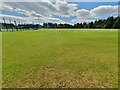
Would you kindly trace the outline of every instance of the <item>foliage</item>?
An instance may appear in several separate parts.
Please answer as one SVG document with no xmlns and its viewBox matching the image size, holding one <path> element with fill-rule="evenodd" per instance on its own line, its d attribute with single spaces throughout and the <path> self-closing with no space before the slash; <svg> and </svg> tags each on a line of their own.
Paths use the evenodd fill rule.
<svg viewBox="0 0 120 90">
<path fill-rule="evenodd" d="M 73 25 L 67 24 L 63 24 L 59 23 L 61 24 L 53 23 L 44 23 L 42 27 L 45 28 L 92 28 L 105 29 L 112 29 L 112 28 L 116 29 L 120 29 L 120 17 L 119 16 L 114 18 L 113 15 L 112 17 L 108 17 L 105 21 L 105 19 L 101 20 L 96 20 L 95 22 L 91 22 L 87 23 L 86 22 L 82 23 L 78 23 Z"/>
</svg>

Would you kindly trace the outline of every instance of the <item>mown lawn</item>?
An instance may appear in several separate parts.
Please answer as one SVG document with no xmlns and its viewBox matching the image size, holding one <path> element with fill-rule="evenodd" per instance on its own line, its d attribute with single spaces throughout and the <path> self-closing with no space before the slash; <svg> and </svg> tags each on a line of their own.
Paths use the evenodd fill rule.
<svg viewBox="0 0 120 90">
<path fill-rule="evenodd" d="M 0 31 L 0 88 L 2 88 L 2 33 Z"/>
<path fill-rule="evenodd" d="M 61 87 L 61 88 L 65 87 L 76 88 L 76 87 L 83 88 L 92 87 L 94 88 L 99 87 L 97 88 L 103 87 L 110 88 L 110 87 L 114 88 L 118 87 L 118 33 L 117 31 L 97 30 L 99 31 L 85 30 L 70 30 L 66 31 L 64 30 L 60 31 L 50 30 L 42 30 L 40 31 L 35 31 L 13 32 L 4 32 L 2 33 L 3 49 L 2 48 L 3 56 L 2 54 L 3 60 L 3 87 L 6 88 L 17 88 L 22 87 L 27 88 L 31 87 L 32 88 L 50 88 Z"/>
</svg>

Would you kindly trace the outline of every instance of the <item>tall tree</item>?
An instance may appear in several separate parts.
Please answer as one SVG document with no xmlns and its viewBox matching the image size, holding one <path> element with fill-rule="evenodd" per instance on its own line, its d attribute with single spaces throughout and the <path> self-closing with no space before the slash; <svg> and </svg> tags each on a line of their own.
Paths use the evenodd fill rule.
<svg viewBox="0 0 120 90">
<path fill-rule="evenodd" d="M 115 21 L 113 27 L 115 29 L 120 29 L 120 17 L 116 17 L 118 18 L 115 18 Z"/>
<path fill-rule="evenodd" d="M 17 22 L 15 21 L 14 21 L 17 32 L 18 30 Z"/>
<path fill-rule="evenodd" d="M 8 32 L 8 28 L 5 18 L 3 18 L 5 29 L 7 29 Z"/>
<path fill-rule="evenodd" d="M 89 28 L 93 28 L 93 22 L 90 22 L 88 25 Z"/>
<path fill-rule="evenodd" d="M 114 17 L 112 17 L 114 16 L 110 17 L 106 20 L 105 24 L 105 28 L 109 28 L 107 29 L 112 28 L 113 28 L 114 21 Z"/>
<path fill-rule="evenodd" d="M 84 29 L 85 28 L 87 28 L 87 23 L 85 21 L 83 24 Z"/>
</svg>

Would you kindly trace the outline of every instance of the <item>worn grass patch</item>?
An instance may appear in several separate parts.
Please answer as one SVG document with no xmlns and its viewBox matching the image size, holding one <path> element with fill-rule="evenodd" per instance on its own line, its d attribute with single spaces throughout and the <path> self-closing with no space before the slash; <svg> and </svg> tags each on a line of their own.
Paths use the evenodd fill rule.
<svg viewBox="0 0 120 90">
<path fill-rule="evenodd" d="M 56 31 L 43 30 L 41 31 L 36 31 L 14 32 L 4 32 L 3 35 L 3 87 L 12 88 L 17 88 L 22 87 L 26 88 L 30 87 L 33 88 L 41 88 L 45 87 L 49 88 L 66 87 L 75 88 L 73 87 L 86 88 L 88 87 L 97 88 L 103 87 L 108 88 L 114 88 L 118 87 L 118 32 L 116 31 L 107 31 L 101 30 L 103 31 L 97 30 L 98 31 L 80 30 L 73 30 L 63 31 L 65 30 L 60 31 L 56 30 Z"/>
</svg>

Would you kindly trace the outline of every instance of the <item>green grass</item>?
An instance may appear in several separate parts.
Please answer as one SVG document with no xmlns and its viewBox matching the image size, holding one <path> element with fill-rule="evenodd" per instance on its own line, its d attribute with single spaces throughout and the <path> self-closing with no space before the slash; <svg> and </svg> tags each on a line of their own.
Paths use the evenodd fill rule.
<svg viewBox="0 0 120 90">
<path fill-rule="evenodd" d="M 82 88 L 86 88 L 90 87 L 97 88 L 103 87 L 110 88 L 114 88 L 118 87 L 118 32 L 116 31 L 106 31 L 102 30 L 94 31 L 85 30 L 87 31 L 81 30 L 72 30 L 64 31 L 42 30 L 40 31 L 35 31 L 13 32 L 5 32 L 2 34 L 3 36 L 3 87 L 14 88 L 18 87 L 16 88 L 22 87 L 27 88 L 31 87 L 32 88 L 51 88 L 62 87 L 60 88 L 66 87 L 75 88 L 77 87 Z"/>
<path fill-rule="evenodd" d="M 2 63 L 1 65 L 2 61 L 2 33 L 0 31 L 0 88 L 2 88 Z"/>
</svg>

